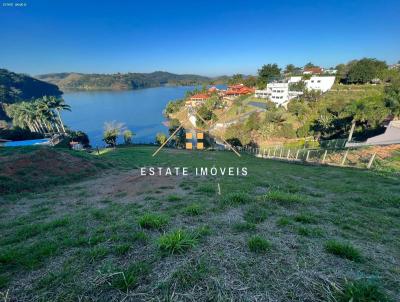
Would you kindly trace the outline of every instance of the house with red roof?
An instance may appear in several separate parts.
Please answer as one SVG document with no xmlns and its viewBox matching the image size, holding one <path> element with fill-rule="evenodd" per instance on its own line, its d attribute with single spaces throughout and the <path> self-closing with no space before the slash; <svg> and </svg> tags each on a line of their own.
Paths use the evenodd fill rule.
<svg viewBox="0 0 400 302">
<path fill-rule="evenodd" d="M 204 102 L 210 98 L 210 94 L 208 93 L 198 93 L 193 95 L 185 102 L 186 106 L 190 106 L 194 107 L 201 106 Z"/>
<path fill-rule="evenodd" d="M 225 96 L 229 98 L 236 97 L 249 94 L 253 94 L 255 90 L 242 84 L 235 84 L 237 85 L 228 86 L 228 88 L 225 92 Z"/>
<path fill-rule="evenodd" d="M 324 70 L 322 69 L 324 68 L 316 67 L 306 67 L 305 69 L 304 67 L 303 74 L 308 74 L 315 75 L 322 74 Z"/>
</svg>

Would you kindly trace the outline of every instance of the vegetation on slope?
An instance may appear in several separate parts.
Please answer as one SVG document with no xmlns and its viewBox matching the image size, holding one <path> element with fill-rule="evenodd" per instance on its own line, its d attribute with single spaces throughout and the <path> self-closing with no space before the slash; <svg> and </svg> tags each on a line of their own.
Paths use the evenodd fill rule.
<svg viewBox="0 0 400 302">
<path fill-rule="evenodd" d="M 60 96 L 62 93 L 56 85 L 45 82 L 31 77 L 23 74 L 19 74 L 9 71 L 5 69 L 0 69 L 0 120 L 7 119 L 2 107 L 2 104 L 10 104 L 24 100 L 28 100 L 27 101 L 45 96 Z"/>
<path fill-rule="evenodd" d="M 158 71 L 150 73 L 128 73 L 124 74 L 120 73 L 114 74 L 93 74 L 71 73 L 58 73 L 39 75 L 37 77 L 42 80 L 58 85 L 61 89 L 94 90 L 118 90 L 135 89 L 161 86 L 166 85 L 196 85 L 204 83 L 208 83 L 219 80 L 219 78 L 211 78 L 203 76 L 187 74 L 180 75 L 167 72 Z"/>
<path fill-rule="evenodd" d="M 398 177 L 351 169 L 297 165 L 260 159 L 245 155 L 239 159 L 231 152 L 202 152 L 178 150 L 164 150 L 155 157 L 151 156 L 155 147 L 130 147 L 116 149 L 97 155 L 58 151 L 60 158 L 45 155 L 39 158 L 50 158 L 51 164 L 41 167 L 37 177 L 59 177 L 72 158 L 75 164 L 82 155 L 85 163 L 96 165 L 98 159 L 115 167 L 95 178 L 77 180 L 64 178 L 58 187 L 37 194 L 22 193 L 0 197 L 0 292 L 7 293 L 10 300 L 29 301 L 34 299 L 57 301 L 76 300 L 83 297 L 88 300 L 133 299 L 151 297 L 158 300 L 188 300 L 195 301 L 226 300 L 335 301 L 370 301 L 390 301 L 399 296 L 399 272 L 392 263 L 398 262 L 400 201 Z M 249 175 L 245 177 L 140 177 L 136 168 L 143 166 L 186 166 L 191 167 L 214 166 L 248 166 Z M 201 212 L 186 211 L 193 204 L 201 204 Z M 15 154 L 3 153 L 1 157 L 19 161 Z M 222 197 L 217 194 L 217 182 L 221 185 Z M 35 177 L 27 177 L 25 181 L 36 181 Z M 333 242 L 340 243 L 331 248 Z"/>
</svg>

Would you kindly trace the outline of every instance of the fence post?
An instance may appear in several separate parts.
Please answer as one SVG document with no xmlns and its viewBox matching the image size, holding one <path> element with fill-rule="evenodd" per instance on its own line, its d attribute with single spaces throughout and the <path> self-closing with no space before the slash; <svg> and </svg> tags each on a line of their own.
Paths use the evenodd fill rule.
<svg viewBox="0 0 400 302">
<path fill-rule="evenodd" d="M 295 159 L 297 160 L 298 159 L 299 151 L 301 150 L 297 149 L 296 155 Z"/>
<path fill-rule="evenodd" d="M 341 165 L 342 166 L 343 166 L 346 160 L 349 150 L 350 149 L 347 149 L 342 160 Z"/>
<path fill-rule="evenodd" d="M 326 163 L 325 162 L 325 161 L 327 154 L 327 150 L 325 150 L 322 160 L 322 164 Z"/>
<path fill-rule="evenodd" d="M 281 148 L 279 157 L 282 158 L 283 148 Z"/>
<path fill-rule="evenodd" d="M 290 153 L 290 149 L 288 149 L 287 158 L 289 160 Z"/>
<path fill-rule="evenodd" d="M 309 158 L 310 150 L 307 151 L 306 162 L 310 159 Z"/>
<path fill-rule="evenodd" d="M 270 156 L 270 148 L 268 148 L 268 151 L 267 158 L 271 157 Z"/>
<path fill-rule="evenodd" d="M 376 155 L 376 151 L 371 157 L 367 166 L 368 169 L 370 169 L 372 165 Z"/>
</svg>

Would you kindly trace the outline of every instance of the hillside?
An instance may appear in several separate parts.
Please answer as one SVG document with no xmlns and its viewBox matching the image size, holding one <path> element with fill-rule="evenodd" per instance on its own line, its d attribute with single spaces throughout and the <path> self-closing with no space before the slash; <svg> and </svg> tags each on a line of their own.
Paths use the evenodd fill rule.
<svg viewBox="0 0 400 302">
<path fill-rule="evenodd" d="M 94 74 L 72 73 L 57 73 L 38 75 L 37 78 L 57 85 L 62 89 L 79 90 L 120 90 L 135 89 L 162 86 L 163 85 L 184 85 L 207 84 L 214 81 L 224 80 L 224 77 L 216 78 L 211 78 L 203 76 L 187 74 L 180 75 L 167 72 L 158 71 L 150 73 L 128 73 L 124 74 L 120 73 L 114 74 Z"/>
<path fill-rule="evenodd" d="M 0 69 L 0 103 L 10 104 L 19 101 L 24 100 L 28 100 L 41 97 L 45 95 L 52 96 L 60 96 L 62 93 L 56 85 L 42 81 L 43 80 L 36 79 L 27 75 L 15 73 L 4 69 Z M 6 118 L 5 114 L 0 105 L 0 120 L 4 119 Z"/>
<path fill-rule="evenodd" d="M 348 301 L 355 295 L 354 301 L 397 301 L 400 295 L 399 248 L 400 183 L 398 176 L 355 169 L 301 165 L 256 158 L 245 154 L 239 158 L 231 152 L 205 152 L 165 149 L 152 158 L 155 147 L 128 147 L 107 150 L 99 155 L 53 149 L 17 149 L 13 152 L 0 149 L 2 161 L 12 160 L 19 163 L 15 170 L 8 169 L 1 177 L 7 177 L 10 185 L 19 178 L 25 180 L 39 168 L 31 184 L 24 184 L 24 193 L 0 196 L 0 293 L 6 293 L 11 301 L 75 301 L 80 299 L 94 301 L 233 301 Z M 160 176 L 140 176 L 138 167 L 189 167 L 191 172 L 196 167 L 247 167 L 249 175 L 236 177 Z M 68 169 L 60 169 L 70 160 L 74 164 Z M 47 183 L 50 176 L 53 187 L 42 185 Z M 217 192 L 217 182 L 221 189 L 221 196 Z M 40 191 L 31 194 L 29 188 Z M 79 171 L 80 178 L 72 176 Z"/>
</svg>

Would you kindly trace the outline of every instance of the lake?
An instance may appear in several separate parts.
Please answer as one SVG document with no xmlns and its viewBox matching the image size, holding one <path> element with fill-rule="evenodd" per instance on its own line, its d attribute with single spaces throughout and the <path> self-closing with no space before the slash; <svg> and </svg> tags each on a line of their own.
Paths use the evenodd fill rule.
<svg viewBox="0 0 400 302">
<path fill-rule="evenodd" d="M 65 124 L 73 130 L 81 130 L 88 134 L 92 146 L 103 146 L 102 135 L 104 122 L 111 121 L 123 122 L 127 127 L 135 133 L 134 142 L 139 143 L 149 143 L 154 141 L 155 135 L 159 132 L 168 133 L 168 129 L 163 124 L 165 119 L 162 113 L 166 105 L 169 101 L 183 98 L 186 91 L 193 90 L 195 86 L 175 86 L 171 87 L 161 87 L 124 91 L 90 91 L 66 92 L 63 96 L 65 102 L 71 106 L 72 112 L 62 112 L 62 117 Z"/>
</svg>

